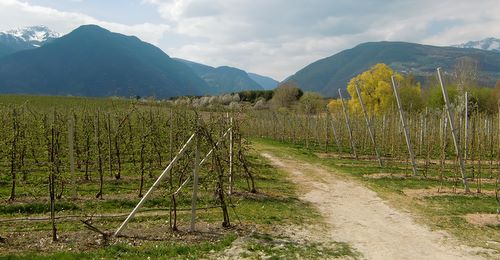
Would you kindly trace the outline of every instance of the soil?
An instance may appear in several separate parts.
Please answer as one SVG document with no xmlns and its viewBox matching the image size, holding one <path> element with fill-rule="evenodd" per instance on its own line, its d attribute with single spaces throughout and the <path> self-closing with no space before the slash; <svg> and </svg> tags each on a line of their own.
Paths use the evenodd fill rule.
<svg viewBox="0 0 500 260">
<path fill-rule="evenodd" d="M 364 174 L 363 176 L 364 178 L 375 179 L 383 179 L 387 178 L 400 179 L 408 179 L 429 180 L 440 180 L 440 176 L 421 176 L 423 175 L 416 176 L 412 176 L 411 173 L 375 173 L 373 174 Z M 483 184 L 495 184 L 497 180 L 490 178 L 483 178 L 477 179 L 479 178 L 472 179 L 470 178 L 468 179 L 469 183 L 477 183 L 478 181 Z M 454 180 L 449 177 L 444 177 L 444 180 L 448 182 L 452 181 Z M 460 186 L 462 184 L 462 180 L 457 178 L 457 182 Z"/>
<path fill-rule="evenodd" d="M 500 226 L 500 215 L 498 214 L 468 214 L 464 217 L 468 222 L 475 225 L 484 226 Z"/>
<path fill-rule="evenodd" d="M 461 245 L 444 231 L 433 231 L 423 225 L 416 223 L 410 213 L 393 208 L 385 201 L 380 198 L 376 193 L 353 180 L 349 180 L 337 173 L 327 170 L 320 166 L 285 158 L 278 157 L 269 153 L 261 154 L 271 161 L 272 165 L 288 172 L 291 179 L 299 187 L 302 199 L 315 205 L 325 218 L 325 227 L 314 235 L 320 237 L 330 237 L 336 241 L 347 243 L 363 255 L 362 257 L 368 259 L 482 259 L 478 254 L 487 254 L 488 250 L 481 248 L 473 248 Z"/>
<path fill-rule="evenodd" d="M 191 243 L 214 242 L 223 238 L 226 233 L 246 233 L 249 227 L 242 225 L 230 230 L 222 228 L 219 224 L 215 224 L 198 221 L 196 226 L 197 232 L 189 232 L 189 225 L 179 225 L 179 231 L 174 232 L 169 229 L 168 217 L 158 219 L 144 222 L 131 222 L 128 229 L 119 237 L 113 237 L 108 240 L 104 239 L 102 235 L 86 229 L 73 231 L 67 230 L 58 234 L 58 241 L 53 243 L 50 230 L 37 230 L 21 232 L 6 232 L 2 234 L 5 242 L 0 242 L 0 251 L 3 254 L 21 254 L 29 252 L 35 252 L 41 255 L 49 255 L 56 252 L 87 252 L 102 248 L 108 245 L 123 244 L 138 246 L 153 241 L 169 243 L 171 242 L 186 243 Z M 109 225 L 118 226 L 119 222 L 102 222 L 94 225 L 109 235 L 115 230 L 106 230 Z M 159 217 L 153 214 L 158 212 L 146 212 L 136 216 L 144 216 L 149 215 Z"/>
<path fill-rule="evenodd" d="M 404 189 L 403 192 L 406 196 L 413 197 L 419 197 L 442 196 L 451 196 L 449 195 L 458 196 L 456 195 L 472 197 L 486 196 L 495 197 L 495 191 L 491 190 L 483 190 L 478 193 L 474 188 L 468 193 L 465 192 L 461 186 L 455 190 L 448 188 L 442 188 L 440 191 L 438 188 L 428 189 Z"/>
<path fill-rule="evenodd" d="M 279 247 L 285 244 L 293 244 L 299 246 L 304 246 L 314 244 L 318 244 L 325 248 L 331 249 L 336 247 L 329 243 L 336 240 L 333 237 L 333 233 L 328 234 L 321 231 L 325 228 L 323 223 L 319 224 L 296 225 L 291 225 L 283 226 L 277 225 L 270 228 L 256 227 L 244 236 L 241 236 L 234 241 L 231 246 L 222 252 L 212 256 L 208 259 L 220 259 L 224 260 L 237 259 L 276 259 L 261 251 L 253 251 L 249 249 L 249 244 L 253 243 L 274 244 Z M 270 234 L 275 238 L 271 241 L 267 240 L 259 240 L 254 237 L 266 233 Z M 346 260 L 352 259 L 356 259 L 356 256 L 347 255 L 340 258 Z M 283 258 L 304 259 L 298 256 L 286 256 L 277 258 Z M 259 233 L 259 232 L 265 231 L 265 233 Z M 317 234 L 323 234 L 320 236 Z M 352 253 L 357 254 L 357 252 Z"/>
</svg>

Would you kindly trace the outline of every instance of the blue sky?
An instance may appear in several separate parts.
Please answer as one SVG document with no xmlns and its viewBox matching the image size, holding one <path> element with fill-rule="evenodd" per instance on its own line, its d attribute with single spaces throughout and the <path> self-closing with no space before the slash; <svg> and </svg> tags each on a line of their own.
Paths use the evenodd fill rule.
<svg viewBox="0 0 500 260">
<path fill-rule="evenodd" d="M 237 67 L 281 80 L 314 61 L 334 54 L 363 42 L 388 40 L 393 41 L 406 41 L 444 46 L 491 37 L 500 38 L 500 0 L 419 0 L 262 0 L 51 0 L 0 0 L 0 31 L 32 25 L 43 24 L 64 35 L 82 24 L 97 24 L 113 31 L 136 36 L 161 48 L 169 55 L 199 62 L 214 66 L 227 65 Z"/>
</svg>

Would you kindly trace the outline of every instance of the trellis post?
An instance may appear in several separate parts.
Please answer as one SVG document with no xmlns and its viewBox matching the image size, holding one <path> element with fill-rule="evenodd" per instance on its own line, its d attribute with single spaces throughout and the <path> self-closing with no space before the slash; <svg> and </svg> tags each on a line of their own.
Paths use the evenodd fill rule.
<svg viewBox="0 0 500 260">
<path fill-rule="evenodd" d="M 403 128 L 406 141 L 408 150 L 412 165 L 413 173 L 414 176 L 418 175 L 417 174 L 417 169 L 415 160 L 415 156 L 413 150 L 411 142 L 410 135 L 409 131 L 404 112 L 402 106 L 400 98 L 396 84 L 394 76 L 391 76 L 391 79 L 393 87 L 394 94 L 396 99 L 399 111 L 401 123 Z"/>
<path fill-rule="evenodd" d="M 467 179 L 464 162 L 460 149 L 459 140 L 457 134 L 457 130 L 455 127 L 453 115 L 450 104 L 447 91 L 443 83 L 441 72 L 441 68 L 437 68 L 437 72 L 439 81 L 442 91 L 449 123 L 451 130 L 456 154 L 458 158 L 464 187 L 466 192 L 470 192 Z"/>
<path fill-rule="evenodd" d="M 190 137 L 170 163 L 164 170 L 162 173 L 146 193 L 125 220 L 116 231 L 113 236 L 118 236 L 128 223 L 142 206 L 143 204 L 151 194 L 154 189 L 159 185 L 168 174 L 167 174 L 171 169 L 173 166 L 181 156 L 187 149 L 189 145 L 197 134 L 195 131 Z"/>
<path fill-rule="evenodd" d="M 340 89 L 338 89 L 339 97 L 341 101 L 342 106 L 347 128 L 348 130 L 350 143 L 351 149 L 357 161 L 358 157 L 358 156 L 356 152 L 354 139 L 353 138 L 352 130 L 351 128 L 349 116 L 347 112 L 346 105 L 345 107 L 343 96 L 342 98 L 342 93 Z"/>
<path fill-rule="evenodd" d="M 233 191 L 233 180 L 234 182 L 233 175 L 233 150 L 234 146 L 233 133 L 233 117 L 230 117 L 230 122 L 229 141 L 229 189 L 228 194 L 231 195 L 232 195 Z"/>
<path fill-rule="evenodd" d="M 75 199 L 77 195 L 76 188 L 75 174 L 74 147 L 74 126 L 75 124 L 74 119 L 71 115 L 68 121 L 68 147 L 70 166 L 71 183 L 72 187 L 72 198 Z"/>
<path fill-rule="evenodd" d="M 199 152 L 200 138 L 198 133 L 200 125 L 199 119 L 198 117 L 197 121 L 195 133 L 196 135 L 195 139 L 196 139 L 195 149 L 194 153 L 194 157 L 193 182 L 192 200 L 191 215 L 191 224 L 190 226 L 191 232 L 195 232 L 196 212 L 197 198 L 199 175 L 198 177 L 199 167 Z"/>
<path fill-rule="evenodd" d="M 382 161 L 379 154 L 377 147 L 374 133 L 371 125 L 371 121 L 368 116 L 360 91 L 358 86 L 358 82 L 357 81 L 354 85 L 359 99 L 360 103 L 364 116 L 367 126 L 372 143 L 374 148 L 375 154 L 376 156 L 380 167 L 382 167 Z"/>
<path fill-rule="evenodd" d="M 464 101 L 465 102 L 464 106 L 465 110 L 464 129 L 464 160 L 466 161 L 468 157 L 468 152 L 467 154 L 468 146 L 468 124 L 469 126 L 468 117 L 468 92 L 465 92 Z"/>
</svg>

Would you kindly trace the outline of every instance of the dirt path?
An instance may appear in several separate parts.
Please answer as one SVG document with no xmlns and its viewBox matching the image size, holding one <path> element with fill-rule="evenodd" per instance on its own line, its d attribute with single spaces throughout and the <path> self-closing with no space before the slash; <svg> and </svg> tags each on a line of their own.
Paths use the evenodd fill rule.
<svg viewBox="0 0 500 260">
<path fill-rule="evenodd" d="M 436 232 L 414 222 L 410 214 L 394 209 L 385 202 L 374 192 L 358 183 L 346 180 L 320 166 L 277 157 L 269 153 L 261 154 L 271 161 L 272 165 L 290 173 L 290 178 L 299 185 L 302 193 L 301 198 L 316 205 L 324 217 L 328 227 L 319 236 L 333 237 L 336 241 L 347 242 L 362 254 L 365 259 L 483 259 L 475 254 L 480 250 L 464 246 L 460 246 L 444 232 Z"/>
</svg>

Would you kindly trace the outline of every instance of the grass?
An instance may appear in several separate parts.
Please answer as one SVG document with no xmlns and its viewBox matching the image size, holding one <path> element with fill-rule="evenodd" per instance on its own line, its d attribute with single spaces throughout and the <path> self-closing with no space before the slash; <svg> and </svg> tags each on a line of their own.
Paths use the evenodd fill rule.
<svg viewBox="0 0 500 260">
<path fill-rule="evenodd" d="M 213 252 L 217 252 L 229 247 L 236 238 L 233 234 L 225 235 L 222 239 L 215 241 L 198 243 L 192 244 L 193 243 L 169 242 L 158 243 L 152 242 L 146 242 L 139 246 L 134 246 L 122 243 L 113 245 L 91 252 L 81 252 L 77 253 L 69 252 L 60 252 L 48 255 L 41 255 L 33 253 L 24 254 L 12 256 L 7 256 L 6 259 L 118 259 L 122 258 L 127 259 L 143 259 L 147 258 L 156 259 L 196 259 Z"/>
<path fill-rule="evenodd" d="M 31 202 L 31 203 L 20 204 L 4 205 L 0 205 L 0 214 L 16 214 L 14 213 L 23 214 L 35 214 L 46 213 L 50 212 L 49 205 L 48 203 Z M 56 203 L 56 211 L 71 210 L 75 210 L 79 209 L 77 205 L 73 203 L 66 202 Z"/>
<path fill-rule="evenodd" d="M 42 238 L 49 241 L 51 229 L 49 221 L 25 222 L 10 222 L 0 225 L 0 236 L 7 239 L 7 244 L 0 244 L 0 258 L 14 259 L 25 258 L 34 259 L 129 258 L 144 259 L 145 257 L 171 259 L 172 258 L 195 259 L 212 255 L 225 249 L 239 236 L 246 236 L 249 232 L 221 228 L 222 217 L 220 207 L 197 211 L 197 222 L 201 228 L 210 230 L 214 227 L 215 237 L 205 238 L 197 238 L 193 241 L 192 235 L 186 235 L 190 218 L 189 210 L 191 201 L 189 188 L 181 193 L 177 200 L 179 209 L 187 209 L 178 212 L 178 222 L 181 233 L 171 232 L 168 228 L 168 208 L 170 204 L 166 184 L 161 186 L 144 205 L 145 210 L 163 210 L 163 215 L 153 215 L 137 216 L 125 230 L 125 234 L 139 234 L 150 238 L 122 238 L 105 247 L 95 241 L 101 240 L 97 234 L 86 230 L 78 218 L 57 220 L 57 225 L 62 241 L 44 246 L 36 242 Z M 296 193 L 296 187 L 286 179 L 286 174 L 270 166 L 264 158 L 252 152 L 248 159 L 254 174 L 258 193 L 254 194 L 247 191 L 247 184 L 243 176 L 237 176 L 236 191 L 230 202 L 230 218 L 233 224 L 240 229 L 256 227 L 268 230 L 277 225 L 299 225 L 316 221 L 321 217 L 312 206 L 299 200 Z M 62 199 L 56 201 L 57 216 L 74 215 L 88 216 L 106 214 L 127 213 L 138 203 L 138 180 L 135 172 L 124 167 L 121 180 L 115 180 L 105 173 L 104 200 L 94 199 L 98 188 L 98 180 L 84 181 L 82 173 L 77 180 L 79 196 L 77 200 L 71 199 L 68 186 Z M 45 173 L 34 173 L 29 175 L 27 181 L 19 183 L 17 188 L 18 200 L 0 205 L 0 218 L 41 217 L 48 217 L 48 197 L 46 183 L 43 182 Z M 93 219 L 92 224 L 105 232 L 111 232 L 123 222 L 123 218 Z M 215 199 L 207 187 L 201 185 L 199 207 L 208 207 L 216 205 Z M 0 186 L 0 194 L 5 197 L 9 195 L 10 184 L 5 177 L 5 185 Z M 145 192 L 155 180 L 146 176 Z M 290 250 L 303 250 L 294 245 Z M 319 247 L 313 250 L 319 251 Z"/>
<path fill-rule="evenodd" d="M 359 254 L 351 248 L 348 244 L 339 242 L 296 242 L 289 238 L 290 237 L 282 236 L 277 238 L 267 234 L 253 234 L 245 246 L 246 246 L 247 251 L 239 256 L 253 259 L 258 258 L 265 254 L 266 259 L 325 259 L 347 257 L 358 258 Z"/>
<path fill-rule="evenodd" d="M 403 178 L 399 175 L 395 177 L 370 178 L 362 177 L 370 174 L 389 173 L 397 174 L 408 173 L 412 170 L 401 163 L 392 162 L 383 168 L 379 168 L 376 161 L 359 161 L 348 159 L 319 158 L 315 150 L 298 145 L 260 138 L 256 138 L 252 140 L 257 150 L 265 150 L 282 157 L 294 158 L 325 167 L 336 172 L 341 176 L 363 183 L 378 193 L 380 197 L 391 202 L 395 206 L 409 210 L 417 217 L 417 221 L 427 224 L 432 228 L 447 230 L 466 244 L 491 248 L 500 252 L 499 248 L 491 247 L 489 241 L 500 243 L 500 226 L 492 226 L 480 227 L 469 223 L 463 218 L 467 214 L 480 213 L 491 214 L 495 213 L 498 207 L 494 196 L 485 196 L 452 194 L 444 196 L 410 197 L 403 194 L 405 189 L 437 189 L 442 183 L 436 178 L 439 174 L 436 169 L 431 169 L 428 173 L 428 177 L 436 177 L 426 179 L 407 177 Z M 455 183 L 448 172 L 448 179 L 443 181 L 443 187 L 450 190 L 456 185 L 457 190 L 463 189 L 461 182 Z M 482 184 L 482 190 L 494 190 L 494 184 Z M 475 192 L 476 184 L 470 181 L 470 189 Z"/>
</svg>

